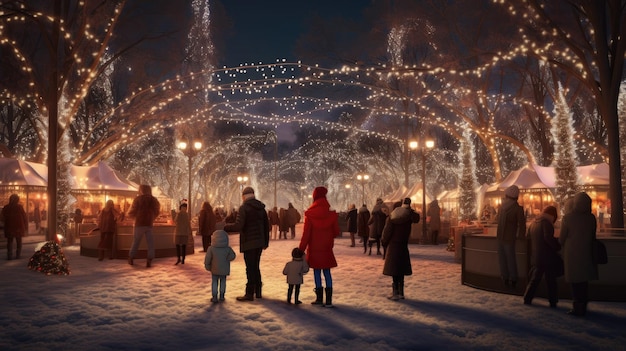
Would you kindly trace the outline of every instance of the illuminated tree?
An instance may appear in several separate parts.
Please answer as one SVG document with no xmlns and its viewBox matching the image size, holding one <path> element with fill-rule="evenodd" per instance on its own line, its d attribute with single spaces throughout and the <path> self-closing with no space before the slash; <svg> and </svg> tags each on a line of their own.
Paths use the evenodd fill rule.
<svg viewBox="0 0 626 351">
<path fill-rule="evenodd" d="M 465 133 L 466 139 L 462 142 L 460 151 L 461 167 L 461 172 L 458 191 L 459 191 L 459 213 L 462 220 L 471 220 L 475 218 L 477 205 L 476 200 L 476 194 L 475 190 L 477 185 L 475 169 L 475 163 L 472 142 L 468 131 Z"/>
<path fill-rule="evenodd" d="M 552 126 L 552 130 L 555 146 L 555 160 L 554 164 L 556 181 L 555 199 L 559 204 L 562 210 L 566 200 L 573 197 L 580 189 L 577 169 L 576 154 L 573 140 L 574 130 L 572 126 L 572 115 L 566 102 L 562 87 L 559 86 L 558 93 L 558 99 L 555 108 Z"/>
<path fill-rule="evenodd" d="M 593 97 L 607 132 L 608 144 L 610 187 L 609 195 L 614 213 L 623 214 L 623 199 L 619 129 L 619 119 L 617 105 L 623 74 L 626 49 L 626 8 L 622 0 L 577 1 L 512 0 L 500 2 L 508 5 L 512 16 L 519 20 L 521 38 L 513 40 L 520 43 L 519 52 L 528 55 L 534 55 L 559 70 L 565 71 L 584 85 Z M 611 227 L 624 228 L 624 216 L 611 216 Z"/>
</svg>

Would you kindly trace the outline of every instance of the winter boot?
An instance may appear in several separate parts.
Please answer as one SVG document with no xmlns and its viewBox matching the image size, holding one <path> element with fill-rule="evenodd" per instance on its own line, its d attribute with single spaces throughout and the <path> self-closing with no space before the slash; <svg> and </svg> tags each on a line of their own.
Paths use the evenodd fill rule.
<svg viewBox="0 0 626 351">
<path fill-rule="evenodd" d="M 262 298 L 262 282 L 255 286 L 255 297 L 258 299 Z"/>
<path fill-rule="evenodd" d="M 585 316 L 586 312 L 586 303 L 582 302 L 573 302 L 573 309 L 566 313 L 575 316 Z"/>
<path fill-rule="evenodd" d="M 400 299 L 399 294 L 398 283 L 394 282 L 392 284 L 392 295 L 387 297 L 389 298 L 388 299 L 395 301 L 399 300 Z"/>
<path fill-rule="evenodd" d="M 181 245 L 181 264 L 185 264 L 186 250 L 186 245 Z"/>
<path fill-rule="evenodd" d="M 331 288 L 326 287 L 328 288 L 325 288 L 326 294 L 326 302 L 324 306 L 324 307 L 328 307 L 330 308 L 334 307 L 332 304 L 332 294 L 333 290 L 332 286 Z"/>
<path fill-rule="evenodd" d="M 294 303 L 297 305 L 303 303 L 299 300 L 300 286 L 301 285 L 295 285 L 295 290 Z"/>
<path fill-rule="evenodd" d="M 181 261 L 181 249 L 180 245 L 176 245 L 177 256 L 177 260 L 175 264 L 176 265 L 178 265 Z"/>
<path fill-rule="evenodd" d="M 21 253 L 21 247 L 19 244 L 16 250 L 16 254 L 15 258 L 18 259 L 20 259 Z"/>
<path fill-rule="evenodd" d="M 152 266 L 152 259 L 147 259 L 146 267 L 148 267 L 148 268 Z"/>
<path fill-rule="evenodd" d="M 397 287 L 398 289 L 398 295 L 400 299 L 405 299 L 404 292 L 404 282 L 402 281 L 403 282 L 399 282 Z"/>
<path fill-rule="evenodd" d="M 244 296 L 237 297 L 236 300 L 239 301 L 254 301 L 254 297 L 255 287 L 254 285 L 247 284 L 246 287 L 246 291 Z"/>
<path fill-rule="evenodd" d="M 316 288 L 314 289 L 316 296 L 316 300 L 310 304 L 317 305 L 322 305 L 323 307 L 323 288 L 319 287 L 321 288 Z"/>
</svg>

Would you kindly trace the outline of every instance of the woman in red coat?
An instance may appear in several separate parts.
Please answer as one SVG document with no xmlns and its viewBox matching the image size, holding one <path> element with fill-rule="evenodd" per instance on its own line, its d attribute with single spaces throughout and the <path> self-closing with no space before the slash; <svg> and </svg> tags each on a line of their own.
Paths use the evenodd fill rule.
<svg viewBox="0 0 626 351">
<path fill-rule="evenodd" d="M 332 278 L 330 269 L 337 266 L 337 262 L 333 253 L 334 238 L 340 235 L 337 212 L 330 209 L 330 205 L 326 199 L 327 189 L 324 187 L 316 187 L 313 192 L 314 203 L 305 212 L 304 228 L 302 237 L 300 242 L 299 249 L 306 252 L 306 255 L 309 266 L 313 269 L 314 273 L 316 300 L 312 304 L 320 305 L 328 307 L 332 307 Z M 322 303 L 324 288 L 322 287 L 321 276 L 322 271 L 324 275 L 326 287 L 326 304 Z"/>
</svg>

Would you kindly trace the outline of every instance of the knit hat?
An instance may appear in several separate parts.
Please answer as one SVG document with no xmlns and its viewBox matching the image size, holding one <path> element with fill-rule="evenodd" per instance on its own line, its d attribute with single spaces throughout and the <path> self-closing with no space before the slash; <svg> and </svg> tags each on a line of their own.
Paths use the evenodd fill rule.
<svg viewBox="0 0 626 351">
<path fill-rule="evenodd" d="M 407 198 L 404 199 L 402 203 L 403 207 L 408 208 L 410 208 L 411 200 L 411 199 L 407 197 Z"/>
<path fill-rule="evenodd" d="M 323 187 L 316 187 L 313 192 L 313 200 L 316 200 L 323 197 L 326 197 L 327 192 L 328 192 L 327 188 Z"/>
<path fill-rule="evenodd" d="M 519 189 L 516 185 L 512 185 L 506 189 L 504 193 L 505 193 L 505 196 L 514 199 L 518 199 L 519 195 Z"/>
<path fill-rule="evenodd" d="M 302 258 L 304 252 L 298 248 L 294 248 L 292 251 L 292 257 L 295 258 Z"/>
<path fill-rule="evenodd" d="M 254 194 L 254 191 L 252 187 L 245 187 L 242 192 L 242 195 L 250 194 Z"/>
<path fill-rule="evenodd" d="M 552 206 L 548 206 L 544 208 L 543 213 L 551 215 L 554 219 L 555 222 L 559 214 L 558 213 L 556 207 Z"/>
</svg>

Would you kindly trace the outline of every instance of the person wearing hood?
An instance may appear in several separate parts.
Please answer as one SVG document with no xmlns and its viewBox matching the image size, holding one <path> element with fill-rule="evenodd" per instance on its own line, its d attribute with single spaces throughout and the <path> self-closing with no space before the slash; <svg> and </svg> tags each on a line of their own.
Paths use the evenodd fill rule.
<svg viewBox="0 0 626 351">
<path fill-rule="evenodd" d="M 334 242 L 334 238 L 340 236 L 340 231 L 337 212 L 330 209 L 330 205 L 326 198 L 327 190 L 325 187 L 316 187 L 313 192 L 313 202 L 309 208 L 304 212 L 304 225 L 302 237 L 299 245 L 299 249 L 306 252 L 306 257 L 310 268 L 313 269 L 314 275 L 316 300 L 311 304 L 332 307 L 332 301 L 333 285 L 331 273 L 331 268 L 337 267 L 337 262 L 333 252 Z M 324 275 L 326 288 L 324 289 L 322 285 L 321 276 L 322 271 Z M 326 295 L 326 303 L 323 302 L 323 295 L 325 289 Z"/>
<path fill-rule="evenodd" d="M 357 216 L 357 232 L 360 238 L 360 242 L 363 242 L 364 254 L 367 252 L 368 239 L 369 235 L 369 227 L 368 223 L 370 218 L 370 213 L 366 205 L 367 204 L 363 204 L 361 208 L 359 208 Z"/>
<path fill-rule="evenodd" d="M 233 249 L 229 246 L 229 240 L 228 233 L 223 230 L 217 230 L 212 233 L 211 241 L 212 245 L 207 248 L 204 265 L 206 270 L 211 272 L 212 288 L 212 295 L 211 302 L 224 301 L 226 288 L 226 278 L 230 273 L 230 262 L 236 258 L 236 254 Z M 218 298 L 218 290 L 219 292 L 219 301 Z"/>
<path fill-rule="evenodd" d="M 529 279 L 524 296 L 524 304 L 531 305 L 536 291 L 544 275 L 548 291 L 548 298 L 551 308 L 556 308 L 558 300 L 557 277 L 563 276 L 563 261 L 557 252 L 562 248 L 558 241 L 554 236 L 554 224 L 558 218 L 557 209 L 553 206 L 548 206 L 543 210 L 541 215 L 535 218 L 528 229 L 528 239 L 530 240 L 531 266 L 529 274 Z"/>
<path fill-rule="evenodd" d="M 376 243 L 377 249 L 377 255 L 381 255 L 380 246 L 380 240 L 385 223 L 387 218 L 389 214 L 389 210 L 381 198 L 378 198 L 374 207 L 371 212 L 371 216 L 368 224 L 372 225 L 369 238 L 370 256 L 373 244 Z"/>
<path fill-rule="evenodd" d="M 588 281 L 598 279 L 598 269 L 592 258 L 592 243 L 596 236 L 597 223 L 592 211 L 591 205 L 592 201 L 588 194 L 582 192 L 575 195 L 571 201 L 571 211 L 565 213 L 562 221 L 559 242 L 563 248 L 564 268 L 564 277 L 566 282 L 570 283 L 572 297 L 573 299 L 573 308 L 568 313 L 575 316 L 584 316 L 587 310 L 588 296 Z"/>
<path fill-rule="evenodd" d="M 260 260 L 262 251 L 269 246 L 269 239 L 270 229 L 269 220 L 265 208 L 265 204 L 255 198 L 254 189 L 250 187 L 245 187 L 242 192 L 242 198 L 243 202 L 238 211 L 235 223 L 230 224 L 223 226 L 226 232 L 240 232 L 240 250 L 243 254 L 246 267 L 246 271 L 247 281 L 245 295 L 236 298 L 239 301 L 253 301 L 255 294 L 257 298 L 262 298 L 262 282 L 260 268 Z"/>
<path fill-rule="evenodd" d="M 413 223 L 418 223 L 421 216 L 410 208 L 411 201 L 410 198 L 405 198 L 403 202 L 398 202 L 394 204 L 394 208 L 387 220 L 382 233 L 381 242 L 386 251 L 386 253 L 383 270 L 383 274 L 392 277 L 392 295 L 387 298 L 394 300 L 404 299 L 404 276 L 412 275 L 412 269 L 408 247 L 408 243 Z"/>
<path fill-rule="evenodd" d="M 506 286 L 516 287 L 518 276 L 515 249 L 517 238 L 525 238 L 526 225 L 524 213 L 524 209 L 518 204 L 519 188 L 513 184 L 505 190 L 505 198 L 498 214 L 497 237 L 499 265 L 502 280 Z"/>
</svg>

